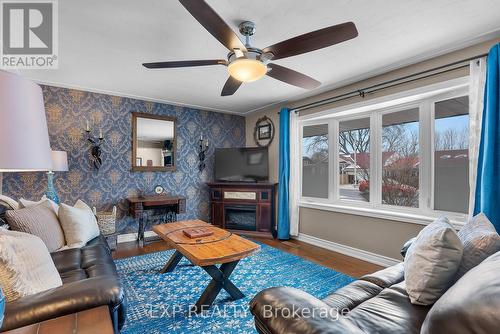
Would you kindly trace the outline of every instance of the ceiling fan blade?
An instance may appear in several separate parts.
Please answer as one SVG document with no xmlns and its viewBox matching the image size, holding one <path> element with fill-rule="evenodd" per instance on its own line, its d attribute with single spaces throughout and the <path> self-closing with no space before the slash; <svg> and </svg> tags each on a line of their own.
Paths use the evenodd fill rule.
<svg viewBox="0 0 500 334">
<path fill-rule="evenodd" d="M 313 89 L 321 85 L 320 82 L 308 76 L 301 73 L 279 65 L 275 64 L 268 64 L 268 66 L 271 70 L 267 72 L 267 75 L 273 78 L 292 85 L 307 89 Z"/>
<path fill-rule="evenodd" d="M 180 2 L 201 25 L 227 48 L 230 50 L 237 48 L 246 51 L 246 48 L 235 33 L 215 11 L 203 0 L 179 0 Z"/>
<path fill-rule="evenodd" d="M 263 49 L 263 53 L 270 52 L 274 55 L 273 60 L 294 56 L 330 46 L 354 38 L 358 36 L 358 32 L 354 23 L 352 22 L 348 22 L 325 28 L 311 32 L 286 40 Z"/>
<path fill-rule="evenodd" d="M 161 62 L 145 63 L 141 64 L 148 69 L 169 68 L 188 67 L 198 66 L 217 65 L 225 65 L 227 61 L 223 60 L 190 60 L 188 61 L 173 61 Z"/>
<path fill-rule="evenodd" d="M 240 86 L 241 86 L 242 82 L 235 79 L 231 76 L 230 75 L 224 86 L 221 93 L 221 96 L 229 96 L 234 94 Z"/>
</svg>

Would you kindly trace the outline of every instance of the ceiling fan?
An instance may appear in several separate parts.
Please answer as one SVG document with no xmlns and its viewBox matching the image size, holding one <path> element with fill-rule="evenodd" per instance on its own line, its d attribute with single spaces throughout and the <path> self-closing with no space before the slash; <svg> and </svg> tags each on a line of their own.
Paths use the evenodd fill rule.
<svg viewBox="0 0 500 334">
<path fill-rule="evenodd" d="M 221 92 L 221 96 L 233 95 L 243 82 L 251 82 L 259 79 L 266 75 L 289 84 L 307 89 L 313 89 L 319 86 L 320 82 L 306 75 L 274 63 L 270 63 L 271 60 L 277 60 L 309 52 L 343 42 L 356 37 L 358 33 L 354 23 L 348 22 L 310 32 L 275 44 L 262 49 L 254 47 L 250 44 L 250 38 L 255 32 L 255 23 L 248 21 L 242 22 L 239 26 L 239 31 L 245 38 L 245 44 L 242 43 L 235 33 L 213 9 L 203 0 L 178 0 L 201 25 L 230 51 L 226 59 L 175 61 L 143 63 L 146 68 L 150 69 L 216 65 L 222 65 L 227 66 L 230 75 Z"/>
</svg>

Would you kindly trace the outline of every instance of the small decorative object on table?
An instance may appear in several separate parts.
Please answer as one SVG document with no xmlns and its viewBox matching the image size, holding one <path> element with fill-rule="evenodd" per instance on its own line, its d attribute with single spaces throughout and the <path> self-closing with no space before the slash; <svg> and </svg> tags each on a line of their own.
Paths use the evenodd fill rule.
<svg viewBox="0 0 500 334">
<path fill-rule="evenodd" d="M 154 192 L 159 195 L 164 193 L 164 189 L 163 186 L 159 185 L 156 185 L 154 189 Z"/>
<path fill-rule="evenodd" d="M 94 206 L 93 209 L 94 214 L 97 218 L 97 220 L 100 232 L 104 235 L 111 249 L 116 249 L 116 223 L 117 209 L 114 205 L 111 212 L 98 212 Z"/>
<path fill-rule="evenodd" d="M 183 233 L 188 237 L 192 239 L 204 237 L 209 236 L 213 234 L 213 231 L 208 230 L 201 227 L 199 228 L 188 228 L 183 230 Z"/>
</svg>

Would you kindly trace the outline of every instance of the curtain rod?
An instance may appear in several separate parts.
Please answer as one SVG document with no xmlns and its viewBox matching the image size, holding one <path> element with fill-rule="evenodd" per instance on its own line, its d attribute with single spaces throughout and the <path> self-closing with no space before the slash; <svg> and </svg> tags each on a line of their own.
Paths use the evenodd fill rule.
<svg viewBox="0 0 500 334">
<path fill-rule="evenodd" d="M 444 65 L 405 76 L 390 80 L 353 91 L 317 101 L 299 106 L 290 110 L 296 112 L 313 108 L 359 96 L 364 98 L 366 93 L 372 93 L 407 83 L 427 78 L 470 66 L 468 64 L 462 64 L 462 63 L 471 61 L 480 58 L 486 57 L 489 54 L 485 53 L 480 55 L 464 59 Z M 454 66 L 461 64 L 461 66 Z"/>
</svg>

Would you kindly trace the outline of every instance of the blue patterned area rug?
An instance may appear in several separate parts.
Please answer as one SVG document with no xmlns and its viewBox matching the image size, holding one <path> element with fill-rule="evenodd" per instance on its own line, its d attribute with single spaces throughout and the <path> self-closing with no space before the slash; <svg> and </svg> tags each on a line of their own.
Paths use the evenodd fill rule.
<svg viewBox="0 0 500 334">
<path fill-rule="evenodd" d="M 200 315 L 189 315 L 189 309 L 197 300 L 211 279 L 203 269 L 192 265 L 184 257 L 174 272 L 162 274 L 158 273 L 174 251 L 166 251 L 128 258 L 115 261 L 128 300 L 127 321 L 122 331 L 123 334 L 190 333 L 231 333 L 255 333 L 253 318 L 248 309 L 249 302 L 254 295 L 266 288 L 276 286 L 288 286 L 301 289 L 319 298 L 323 298 L 335 290 L 353 281 L 351 277 L 263 244 L 261 251 L 240 261 L 230 278 L 247 297 L 233 302 L 223 289 L 209 311 Z"/>
</svg>

